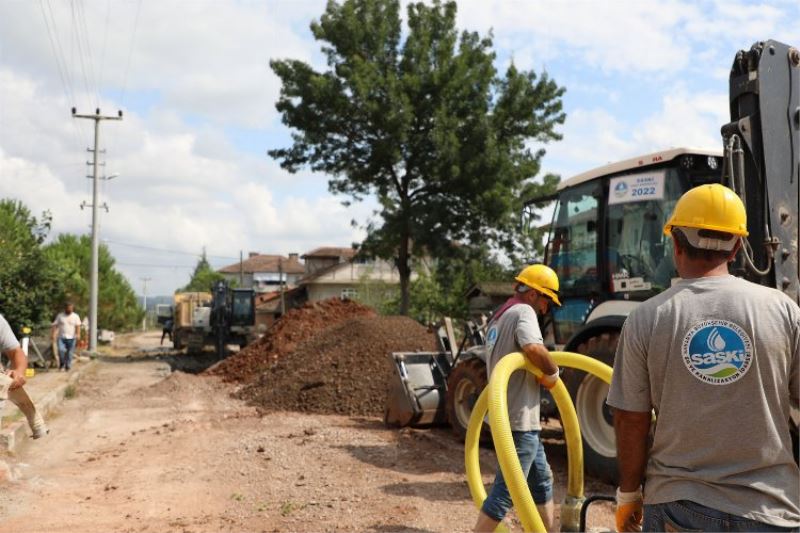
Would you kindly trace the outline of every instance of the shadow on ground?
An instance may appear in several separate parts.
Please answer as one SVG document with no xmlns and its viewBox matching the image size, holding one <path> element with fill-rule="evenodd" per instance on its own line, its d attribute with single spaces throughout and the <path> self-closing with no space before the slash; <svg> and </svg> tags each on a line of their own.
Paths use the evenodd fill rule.
<svg viewBox="0 0 800 533">
<path fill-rule="evenodd" d="M 423 529 L 399 524 L 383 524 L 370 527 L 367 531 L 382 533 L 432 533 L 432 530 Z"/>
<path fill-rule="evenodd" d="M 459 501 L 469 501 L 471 497 L 466 480 L 457 482 L 404 482 L 385 485 L 381 488 L 385 493 L 395 496 L 414 496 L 423 498 L 429 501 L 445 501 L 450 502 Z"/>
<path fill-rule="evenodd" d="M 428 474 L 435 472 L 464 473 L 463 455 L 444 449 L 435 449 L 433 445 L 427 450 L 418 443 L 411 443 L 402 441 L 381 445 L 347 445 L 339 447 L 359 461 L 381 468 L 409 474 Z"/>
</svg>

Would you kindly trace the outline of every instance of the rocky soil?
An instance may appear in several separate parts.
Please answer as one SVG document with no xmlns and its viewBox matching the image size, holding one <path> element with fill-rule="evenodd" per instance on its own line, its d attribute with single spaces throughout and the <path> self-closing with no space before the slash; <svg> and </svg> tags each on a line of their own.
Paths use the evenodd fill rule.
<svg viewBox="0 0 800 533">
<path fill-rule="evenodd" d="M 226 382 L 250 382 L 287 354 L 293 352 L 299 343 L 324 330 L 351 318 L 362 316 L 376 316 L 375 310 L 350 300 L 330 299 L 321 302 L 309 303 L 299 308 L 288 311 L 285 316 L 278 320 L 264 337 L 223 361 L 207 370 L 208 374 L 221 376 Z"/>
<path fill-rule="evenodd" d="M 389 354 L 396 351 L 430 351 L 435 348 L 433 335 L 424 327 L 409 318 L 400 316 L 388 317 L 366 316 L 347 320 L 318 332 L 297 345 L 295 350 L 284 355 L 255 381 L 239 391 L 236 396 L 252 405 L 269 410 L 279 409 L 327 414 L 368 415 L 381 416 L 385 407 L 389 380 L 395 371 Z"/>
</svg>

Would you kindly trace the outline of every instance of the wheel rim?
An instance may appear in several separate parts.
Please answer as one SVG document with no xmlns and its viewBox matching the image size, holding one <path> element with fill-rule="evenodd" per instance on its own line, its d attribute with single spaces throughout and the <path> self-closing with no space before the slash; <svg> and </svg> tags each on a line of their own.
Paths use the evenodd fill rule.
<svg viewBox="0 0 800 533">
<path fill-rule="evenodd" d="M 456 416 L 461 426 L 465 428 L 468 426 L 471 413 L 477 397 L 477 389 L 473 383 L 467 379 L 463 379 L 457 384 L 455 394 L 455 404 L 454 404 Z"/>
<path fill-rule="evenodd" d="M 585 441 L 597 454 L 613 459 L 616 455 L 616 444 L 611 413 L 605 402 L 609 389 L 608 384 L 593 376 L 587 375 L 583 380 L 578 390 L 576 401 L 576 408 L 582 436 Z"/>
</svg>

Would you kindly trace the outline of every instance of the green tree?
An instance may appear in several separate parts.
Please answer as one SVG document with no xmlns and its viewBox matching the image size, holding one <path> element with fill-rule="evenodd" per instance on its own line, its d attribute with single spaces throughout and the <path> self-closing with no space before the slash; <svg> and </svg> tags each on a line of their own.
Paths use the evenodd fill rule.
<svg viewBox="0 0 800 533">
<path fill-rule="evenodd" d="M 511 271 L 502 265 L 486 246 L 466 249 L 462 247 L 452 250 L 450 254 L 437 258 L 434 264 L 426 268 L 417 268 L 418 276 L 410 283 L 409 316 L 425 324 L 438 322 L 444 315 L 459 319 L 466 319 L 470 315 L 466 293 L 475 284 L 482 281 L 506 281 L 514 278 Z M 395 294 L 379 307 L 383 314 L 394 314 L 398 312 L 400 304 L 399 294 Z"/>
<path fill-rule="evenodd" d="M 373 193 L 381 206 L 365 225 L 368 234 L 363 251 L 395 260 L 399 271 L 401 291 L 400 313 L 407 314 L 412 259 L 427 254 L 437 255 L 457 241 L 465 244 L 486 243 L 512 253 L 519 247 L 518 216 L 522 200 L 552 192 L 559 178 L 548 174 L 540 183 L 534 182 L 544 151 L 540 145 L 561 138 L 554 128 L 565 120 L 561 100 L 564 90 L 546 76 L 518 70 L 512 63 L 501 76 L 497 73 L 491 37 L 456 29 L 456 2 L 411 3 L 407 10 L 408 32 L 402 32 L 398 0 L 347 0 L 341 3 L 329 1 L 319 21 L 312 22 L 311 29 L 327 59 L 328 68 L 321 73 L 299 60 L 271 60 L 271 67 L 283 83 L 277 106 L 284 123 L 292 129 L 293 146 L 268 152 L 291 172 L 307 167 L 330 175 L 329 190 L 358 201 Z"/>
<path fill-rule="evenodd" d="M 176 290 L 176 292 L 210 292 L 215 282 L 226 279 L 223 275 L 212 268 L 208 261 L 204 251 L 196 266 L 189 283 L 185 286 Z"/>
<path fill-rule="evenodd" d="M 58 287 L 50 300 L 50 311 L 54 313 L 60 310 L 65 301 L 71 301 L 80 312 L 88 314 L 89 302 L 89 279 L 91 259 L 91 239 L 89 235 L 78 236 L 70 234 L 61 234 L 55 241 L 45 247 L 46 256 L 58 273 Z M 131 329 L 141 324 L 144 312 L 140 307 L 134 291 L 127 280 L 115 267 L 115 260 L 106 246 L 101 244 L 99 248 L 98 267 L 99 290 L 98 297 L 98 327 L 118 331 Z"/>
<path fill-rule="evenodd" d="M 55 272 L 48 263 L 42 249 L 42 244 L 50 230 L 51 216 L 46 212 L 38 219 L 33 216 L 28 208 L 18 201 L 4 198 L 0 203 L 0 312 L 18 334 L 22 326 L 33 326 L 49 320 L 48 304 L 56 287 Z"/>
</svg>

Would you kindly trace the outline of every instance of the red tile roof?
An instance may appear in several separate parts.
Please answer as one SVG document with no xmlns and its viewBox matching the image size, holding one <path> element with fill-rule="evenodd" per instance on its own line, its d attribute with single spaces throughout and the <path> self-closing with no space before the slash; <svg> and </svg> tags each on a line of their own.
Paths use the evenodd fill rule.
<svg viewBox="0 0 800 533">
<path fill-rule="evenodd" d="M 294 257 L 290 258 L 284 256 L 263 254 L 250 257 L 243 261 L 241 267 L 245 273 L 271 272 L 275 273 L 279 273 L 279 262 L 284 273 L 289 274 L 305 274 L 305 268 L 303 264 Z M 217 272 L 224 273 L 236 274 L 240 272 L 240 263 L 239 262 L 220 268 Z"/>
<path fill-rule="evenodd" d="M 301 256 L 303 259 L 308 258 L 343 258 L 346 260 L 354 257 L 357 251 L 350 247 L 319 247 Z"/>
</svg>

